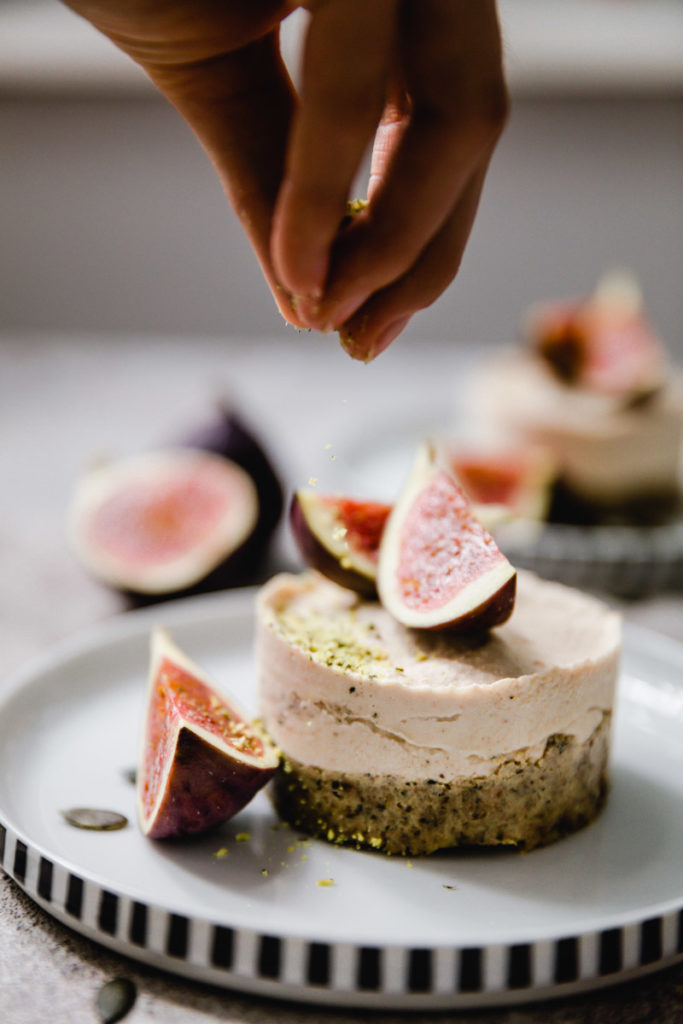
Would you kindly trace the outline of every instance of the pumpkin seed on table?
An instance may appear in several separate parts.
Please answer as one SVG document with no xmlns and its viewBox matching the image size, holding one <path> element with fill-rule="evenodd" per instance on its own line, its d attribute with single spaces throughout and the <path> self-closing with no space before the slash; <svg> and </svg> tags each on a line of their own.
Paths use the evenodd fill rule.
<svg viewBox="0 0 683 1024">
<path fill-rule="evenodd" d="M 136 986 L 130 979 L 122 978 L 115 978 L 103 985 L 98 992 L 96 1004 L 99 1016 L 102 1024 L 114 1024 L 122 1019 L 134 1005 L 136 998 Z"/>
<path fill-rule="evenodd" d="M 82 829 L 111 831 L 123 828 L 128 824 L 128 819 L 120 813 L 106 809 L 90 808 L 69 808 L 61 812 L 65 820 L 71 825 Z"/>
</svg>

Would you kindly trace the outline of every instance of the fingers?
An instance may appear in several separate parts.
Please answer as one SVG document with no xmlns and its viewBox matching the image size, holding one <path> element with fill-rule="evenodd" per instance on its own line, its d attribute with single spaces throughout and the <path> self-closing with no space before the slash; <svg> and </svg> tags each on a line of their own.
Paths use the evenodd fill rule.
<svg viewBox="0 0 683 1024">
<path fill-rule="evenodd" d="M 273 261 L 282 282 L 295 295 L 307 297 L 315 303 L 323 292 L 328 270 L 330 247 L 343 216 L 351 185 L 377 126 L 385 100 L 387 80 L 394 45 L 396 0 L 319 0 L 308 5 L 312 14 L 305 45 L 300 106 L 294 122 L 285 175 L 275 214 L 272 243 Z"/>
<path fill-rule="evenodd" d="M 294 5 L 287 0 L 251 0 L 241 3 L 218 0 L 199 0 L 194 4 L 137 0 L 66 0 L 143 67 L 157 87 L 185 118 L 208 154 L 245 229 L 283 317 L 300 326 L 290 296 L 277 279 L 269 252 L 273 210 L 284 170 L 286 148 L 297 99 L 279 52 L 278 25 Z"/>
<path fill-rule="evenodd" d="M 273 32 L 237 51 L 183 67 L 165 68 L 155 74 L 155 81 L 188 122 L 212 161 L 231 203 L 251 243 L 280 312 L 287 321 L 301 327 L 306 325 L 297 317 L 290 293 L 283 287 L 273 266 L 270 249 L 273 212 L 283 173 L 289 131 L 296 104 L 295 93 L 280 57 L 277 34 Z"/>
<path fill-rule="evenodd" d="M 311 16 L 304 58 L 302 99 L 299 103 L 279 53 L 278 24 L 297 5 L 295 0 L 200 0 L 190 9 L 186 3 L 154 0 L 67 0 L 138 61 L 186 119 L 210 157 L 251 242 L 281 312 L 293 324 L 329 329 L 344 324 L 345 345 L 357 358 L 373 358 L 414 312 L 433 301 L 457 272 L 488 161 L 506 116 L 506 97 L 494 0 L 307 0 Z M 376 133 L 367 207 L 348 228 L 339 229 L 345 205 L 368 143 Z"/>
<path fill-rule="evenodd" d="M 449 285 L 457 273 L 475 216 L 485 177 L 486 168 L 482 167 L 471 177 L 449 218 L 406 275 L 373 295 L 338 331 L 342 346 L 351 357 L 366 362 L 372 361 L 392 343 L 404 329 L 414 313 L 435 301 Z"/>
<path fill-rule="evenodd" d="M 324 300 L 319 305 L 317 326 L 323 329 L 337 326 L 372 296 L 408 274 L 457 208 L 466 217 L 472 202 L 459 203 L 477 170 L 487 165 L 505 120 L 507 103 L 501 64 L 501 47 L 494 5 L 484 0 L 473 5 L 470 0 L 414 0 L 404 6 L 399 57 L 410 101 L 408 112 L 399 110 L 380 127 L 371 179 L 372 201 L 365 215 L 337 243 Z M 465 221 L 459 234 L 464 248 L 470 226 Z M 415 290 L 415 310 L 428 302 Z M 433 292 L 432 286 L 420 275 L 424 287 Z M 451 266 L 445 275 L 449 281 L 454 274 Z"/>
</svg>

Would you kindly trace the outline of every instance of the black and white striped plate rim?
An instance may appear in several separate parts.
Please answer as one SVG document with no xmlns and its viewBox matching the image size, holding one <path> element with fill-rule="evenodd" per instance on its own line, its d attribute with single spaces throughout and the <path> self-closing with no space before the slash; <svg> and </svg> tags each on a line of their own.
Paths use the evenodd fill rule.
<svg viewBox="0 0 683 1024">
<path fill-rule="evenodd" d="M 451 947 L 428 948 L 380 947 L 307 940 L 299 937 L 271 935 L 186 916 L 112 892 L 53 861 L 0 821 L 0 866 L 27 894 L 53 916 L 86 936 L 135 959 L 197 980 L 242 991 L 329 1004 L 408 1009 L 487 1006 L 556 997 L 607 985 L 665 967 L 683 959 L 683 905 L 653 917 L 602 930 L 526 943 L 463 948 Z"/>
</svg>

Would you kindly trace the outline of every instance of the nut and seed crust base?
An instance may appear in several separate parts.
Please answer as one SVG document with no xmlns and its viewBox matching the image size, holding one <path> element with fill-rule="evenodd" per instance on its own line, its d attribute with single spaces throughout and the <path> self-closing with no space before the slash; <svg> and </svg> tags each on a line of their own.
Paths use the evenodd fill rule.
<svg viewBox="0 0 683 1024">
<path fill-rule="evenodd" d="M 583 744 L 570 735 L 556 734 L 548 738 L 542 757 L 531 761 L 522 750 L 506 759 L 492 775 L 449 780 L 400 778 L 395 776 L 336 772 L 305 765 L 285 756 L 273 784 L 273 799 L 279 815 L 297 829 L 334 843 L 378 850 L 388 854 L 421 855 L 452 847 L 475 846 L 508 846 L 527 851 L 553 842 L 590 823 L 600 811 L 606 799 L 610 725 L 611 714 L 605 713 L 599 726 Z"/>
</svg>

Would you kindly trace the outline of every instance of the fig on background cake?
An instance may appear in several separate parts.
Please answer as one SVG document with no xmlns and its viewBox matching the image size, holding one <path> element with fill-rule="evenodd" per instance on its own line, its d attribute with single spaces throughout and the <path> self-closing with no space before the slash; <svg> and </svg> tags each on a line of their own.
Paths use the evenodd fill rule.
<svg viewBox="0 0 683 1024">
<path fill-rule="evenodd" d="M 601 279 L 593 293 L 585 299 L 541 303 L 532 307 L 526 314 L 523 330 L 525 339 L 547 364 L 555 375 L 569 386 L 581 387 L 604 394 L 629 397 L 650 394 L 657 391 L 664 381 L 667 365 L 665 348 L 645 316 L 642 294 L 637 280 L 627 271 L 615 271 Z"/>
<path fill-rule="evenodd" d="M 518 518 L 540 521 L 545 519 L 550 505 L 552 490 L 557 471 L 555 464 L 548 452 L 535 446 L 508 446 L 449 442 L 444 443 L 444 457 L 458 482 L 475 508 L 478 518 L 490 529 L 500 521 Z"/>
</svg>

